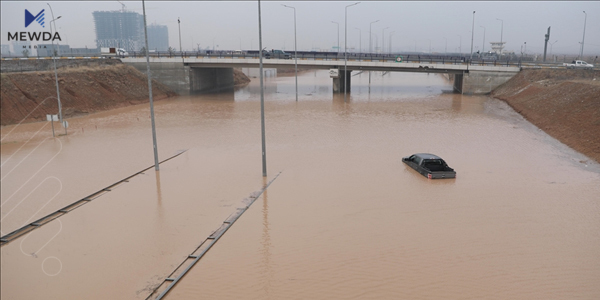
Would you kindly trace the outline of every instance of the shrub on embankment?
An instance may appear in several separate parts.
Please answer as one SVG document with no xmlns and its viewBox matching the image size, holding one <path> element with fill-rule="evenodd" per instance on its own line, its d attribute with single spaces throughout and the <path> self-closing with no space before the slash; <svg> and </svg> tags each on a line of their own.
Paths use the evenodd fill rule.
<svg viewBox="0 0 600 300">
<path fill-rule="evenodd" d="M 540 69 L 542 70 L 523 70 L 510 80 L 493 91 L 491 95 L 506 102 L 529 121 L 547 133 L 570 147 L 599 162 L 600 161 L 600 71 L 592 70 Z"/>
<path fill-rule="evenodd" d="M 77 115 L 102 111 L 142 103 L 149 101 L 147 76 L 132 67 L 121 64 L 109 66 L 86 67 L 63 69 L 58 70 L 58 75 L 63 116 L 70 117 Z M 56 89 L 54 71 L 41 71 L 37 72 L 15 73 L 1 73 L 1 125 L 15 124 L 22 121 L 29 122 L 45 120 L 47 114 L 58 114 L 58 105 L 56 99 Z M 158 100 L 177 95 L 172 90 L 153 79 L 153 99 Z M 31 112 L 30 117 L 25 118 Z"/>
</svg>

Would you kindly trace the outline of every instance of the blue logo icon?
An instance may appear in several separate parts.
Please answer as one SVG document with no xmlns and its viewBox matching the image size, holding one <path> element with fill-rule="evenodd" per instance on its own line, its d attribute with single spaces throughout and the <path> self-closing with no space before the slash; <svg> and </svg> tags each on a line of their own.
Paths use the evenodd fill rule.
<svg viewBox="0 0 600 300">
<path fill-rule="evenodd" d="M 25 27 L 28 27 L 34 20 L 38 22 L 41 26 L 45 28 L 44 15 L 44 9 L 41 11 L 35 16 L 32 14 L 26 9 L 25 10 Z"/>
</svg>

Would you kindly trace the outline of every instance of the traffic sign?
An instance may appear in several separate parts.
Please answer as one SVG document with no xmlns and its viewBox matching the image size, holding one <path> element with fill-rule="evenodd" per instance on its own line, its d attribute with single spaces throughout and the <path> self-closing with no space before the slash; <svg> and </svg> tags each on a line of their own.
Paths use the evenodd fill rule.
<svg viewBox="0 0 600 300">
<path fill-rule="evenodd" d="M 397 56 L 396 58 L 396 62 L 402 62 L 403 61 L 403 57 L 401 56 Z"/>
</svg>

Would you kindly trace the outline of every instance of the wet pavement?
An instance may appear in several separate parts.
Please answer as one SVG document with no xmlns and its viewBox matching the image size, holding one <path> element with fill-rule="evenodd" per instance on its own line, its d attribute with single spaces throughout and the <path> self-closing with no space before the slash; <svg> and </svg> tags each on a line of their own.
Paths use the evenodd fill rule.
<svg viewBox="0 0 600 300">
<path fill-rule="evenodd" d="M 540 131 L 502 102 L 486 97 L 445 93 L 452 84 L 438 75 L 373 72 L 370 92 L 367 73 L 354 76 L 349 101 L 331 93 L 331 82 L 326 71 L 307 71 L 300 76 L 299 101 L 295 101 L 294 77 L 268 78 L 265 97 L 268 180 L 281 172 L 278 178 L 166 298 L 171 299 L 312 299 L 367 298 L 454 299 L 594 299 L 600 297 L 596 282 L 600 275 L 600 166 Z M 161 165 L 161 172 L 147 171 L 96 200 L 1 248 L 2 298 L 19 299 L 42 298 L 78 299 L 82 298 L 143 299 L 253 192 L 263 187 L 258 79 L 248 86 L 229 93 L 187 96 L 155 103 L 159 159 L 164 159 L 185 148 L 189 151 Z M 2 235 L 154 164 L 148 104 L 70 119 L 69 135 L 53 139 L 47 122 L 26 125 L 2 127 Z M 443 157 L 457 172 L 457 179 L 430 181 L 402 163 L 401 156 L 427 151 Z"/>
</svg>

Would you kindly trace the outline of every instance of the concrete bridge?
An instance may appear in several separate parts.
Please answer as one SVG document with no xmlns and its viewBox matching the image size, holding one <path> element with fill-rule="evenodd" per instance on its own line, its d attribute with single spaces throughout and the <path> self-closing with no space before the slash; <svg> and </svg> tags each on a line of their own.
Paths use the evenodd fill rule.
<svg viewBox="0 0 600 300">
<path fill-rule="evenodd" d="M 433 73 L 452 74 L 454 78 L 454 90 L 459 93 L 478 94 L 485 94 L 507 81 L 520 71 L 519 66 L 502 66 L 470 64 L 459 61 L 398 62 L 373 59 L 363 60 L 349 58 L 347 62 L 347 71 L 344 73 L 344 58 L 325 59 L 298 59 L 298 68 L 321 69 L 337 69 L 339 76 L 332 79 L 333 89 L 335 93 L 344 93 L 344 83 L 350 93 L 352 71 L 376 71 Z M 150 57 L 151 68 L 153 77 L 181 93 L 210 91 L 233 86 L 233 68 L 259 68 L 259 59 L 243 57 L 209 57 Z M 294 68 L 295 64 L 294 59 L 263 59 L 263 68 Z M 133 66 L 145 73 L 146 69 L 146 59 L 142 57 L 127 57 L 120 59 L 125 63 Z"/>
</svg>

